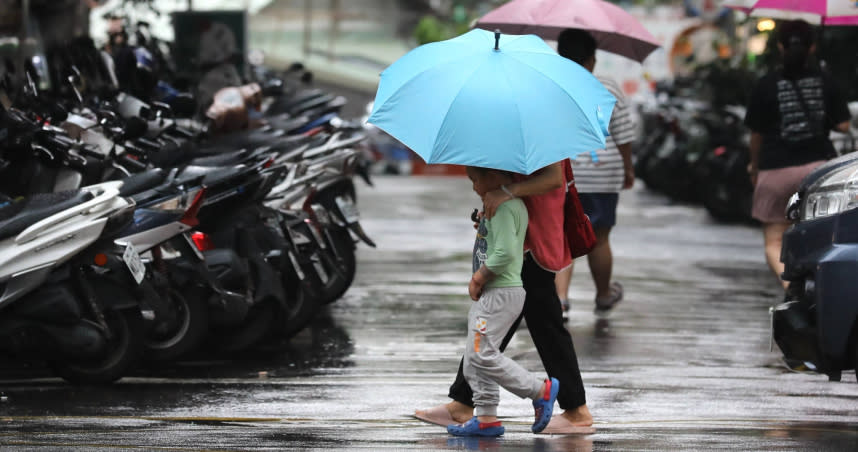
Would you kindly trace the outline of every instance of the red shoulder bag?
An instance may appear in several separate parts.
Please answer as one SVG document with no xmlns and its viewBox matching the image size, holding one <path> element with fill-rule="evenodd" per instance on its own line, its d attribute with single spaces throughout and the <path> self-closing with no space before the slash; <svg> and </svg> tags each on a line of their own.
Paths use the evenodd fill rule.
<svg viewBox="0 0 858 452">
<path fill-rule="evenodd" d="M 585 213 L 579 198 L 577 189 L 575 185 L 573 172 L 568 158 L 564 163 L 567 188 L 564 206 L 564 229 L 571 255 L 573 259 L 587 254 L 592 250 L 596 243 L 596 237 L 591 223 L 589 218 Z"/>
</svg>

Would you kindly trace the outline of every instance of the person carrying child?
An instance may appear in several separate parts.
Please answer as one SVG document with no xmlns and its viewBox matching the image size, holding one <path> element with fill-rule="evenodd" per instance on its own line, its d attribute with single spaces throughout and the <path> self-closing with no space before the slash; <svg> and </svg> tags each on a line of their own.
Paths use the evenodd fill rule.
<svg viewBox="0 0 858 452">
<path fill-rule="evenodd" d="M 468 315 L 468 333 L 462 371 L 473 392 L 474 416 L 465 423 L 447 425 L 448 432 L 457 436 L 501 436 L 505 430 L 497 416 L 497 408 L 499 401 L 499 385 L 519 397 L 532 399 L 535 412 L 535 421 L 531 428 L 534 433 L 542 432 L 550 420 L 559 389 L 559 381 L 554 378 L 544 379 L 528 371 L 511 359 L 502 354 L 500 345 L 509 330 L 521 315 L 525 297 L 521 274 L 524 257 L 523 250 L 528 221 L 527 208 L 521 199 L 515 197 L 499 205 L 492 219 L 480 218 L 473 254 L 473 274 L 467 290 L 473 302 Z M 506 171 L 467 166 L 467 175 L 472 182 L 474 191 L 483 199 L 487 193 L 514 182 L 512 173 Z"/>
</svg>

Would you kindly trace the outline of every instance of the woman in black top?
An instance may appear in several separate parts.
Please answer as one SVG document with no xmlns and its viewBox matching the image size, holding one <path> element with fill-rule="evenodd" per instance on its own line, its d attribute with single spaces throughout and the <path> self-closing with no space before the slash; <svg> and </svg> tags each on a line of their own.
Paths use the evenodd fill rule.
<svg viewBox="0 0 858 452">
<path fill-rule="evenodd" d="M 779 47 L 784 57 L 783 67 L 761 78 L 753 90 L 744 123 L 751 129 L 749 174 L 755 187 L 753 198 L 752 216 L 763 223 L 766 258 L 769 266 L 779 279 L 784 267 L 780 260 L 782 237 L 789 224 L 784 212 L 789 198 L 796 191 L 802 179 L 817 166 L 837 155 L 829 136 L 830 129 L 848 132 L 850 115 L 846 101 L 833 79 L 809 63 L 815 47 L 812 27 L 806 21 L 796 20 L 783 23 L 778 32 Z"/>
</svg>

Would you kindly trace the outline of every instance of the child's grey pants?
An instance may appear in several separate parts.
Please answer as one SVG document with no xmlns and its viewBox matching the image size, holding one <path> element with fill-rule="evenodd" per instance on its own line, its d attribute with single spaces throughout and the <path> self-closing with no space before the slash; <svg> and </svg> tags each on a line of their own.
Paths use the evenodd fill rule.
<svg viewBox="0 0 858 452">
<path fill-rule="evenodd" d="M 496 416 L 499 399 L 499 385 L 521 398 L 536 398 L 545 380 L 532 374 L 514 361 L 504 356 L 499 349 L 502 340 L 522 311 L 526 293 L 522 287 L 485 288 L 479 301 L 473 302 L 469 312 L 469 328 L 463 367 L 463 372 L 472 390 L 476 416 Z"/>
</svg>

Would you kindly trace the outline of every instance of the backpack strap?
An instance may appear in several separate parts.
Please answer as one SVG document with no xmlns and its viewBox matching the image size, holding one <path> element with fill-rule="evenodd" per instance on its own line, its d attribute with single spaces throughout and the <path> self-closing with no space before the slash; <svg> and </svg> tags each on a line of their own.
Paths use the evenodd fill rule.
<svg viewBox="0 0 858 452">
<path fill-rule="evenodd" d="M 824 125 L 821 125 L 819 123 L 816 119 L 812 117 L 810 110 L 805 100 L 801 89 L 795 79 L 787 79 L 791 84 L 797 96 L 802 109 L 803 113 L 809 124 L 811 129 L 811 133 L 815 136 L 826 136 L 824 129 Z M 823 104 L 823 115 L 825 115 L 825 109 Z M 824 124 L 824 118 L 822 123 Z"/>
</svg>

